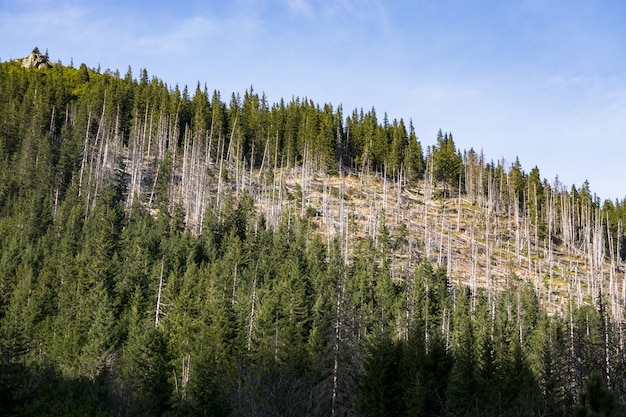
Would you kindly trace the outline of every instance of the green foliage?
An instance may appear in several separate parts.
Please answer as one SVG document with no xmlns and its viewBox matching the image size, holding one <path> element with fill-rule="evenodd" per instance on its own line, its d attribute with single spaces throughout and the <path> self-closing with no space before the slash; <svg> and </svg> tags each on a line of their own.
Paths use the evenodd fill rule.
<svg viewBox="0 0 626 417">
<path fill-rule="evenodd" d="M 399 373 L 399 365 L 401 354 L 401 345 L 394 342 L 387 336 L 383 336 L 374 346 L 365 363 L 365 375 L 361 380 L 359 401 L 356 408 L 365 416 L 398 416 L 404 414 L 403 388 L 400 384 Z"/>
<path fill-rule="evenodd" d="M 451 133 L 443 134 L 440 129 L 437 139 L 437 145 L 432 149 L 431 157 L 433 160 L 432 167 L 433 171 L 432 174 L 435 180 L 444 183 L 446 187 L 443 193 L 447 193 L 449 189 L 458 189 L 462 172 L 462 158 L 460 154 L 457 150 Z"/>
<path fill-rule="evenodd" d="M 586 381 L 584 390 L 580 395 L 580 402 L 575 415 L 578 417 L 589 416 L 608 417 L 614 414 L 615 406 L 615 399 L 613 393 L 605 387 L 600 375 L 594 372 Z"/>
<path fill-rule="evenodd" d="M 427 172 L 445 191 L 465 192 L 465 173 L 481 165 L 475 183 L 504 191 L 539 231 L 557 236 L 560 222 L 548 217 L 559 190 L 542 180 L 536 167 L 527 175 L 517 160 L 510 168 L 488 164 L 471 152 L 464 162 L 450 133 L 441 133 L 426 157 L 411 122 L 408 131 L 403 120 L 377 119 L 376 110 L 353 112 L 344 119 L 342 108 L 298 98 L 272 105 L 251 88 L 242 97 L 233 93 L 228 104 L 198 85 L 192 97 L 187 87 L 171 89 L 142 69 L 135 81 L 130 67 L 125 77 L 59 65 L 43 72 L 4 62 L 0 66 L 0 415 L 13 415 L 429 415 L 608 415 L 624 411 L 626 386 L 621 323 L 608 313 L 602 297 L 562 315 L 549 315 L 534 289 L 512 273 L 493 295 L 452 286 L 445 268 L 410 258 L 411 272 L 393 270 L 393 255 L 411 245 L 408 226 L 393 229 L 381 220 L 376 238 L 363 238 L 353 246 L 317 233 L 310 220 L 286 213 L 277 228 L 257 212 L 267 195 L 228 192 L 225 181 L 218 203 L 211 188 L 211 201 L 193 213 L 184 205 L 198 196 L 181 196 L 177 186 L 188 180 L 190 155 L 202 155 L 193 174 L 214 180 L 239 179 L 238 187 L 253 190 L 246 170 L 262 167 L 276 176 L 297 165 L 327 173 L 339 169 L 376 173 L 416 186 Z M 582 242 L 584 216 L 598 215 L 606 256 L 624 259 L 626 247 L 621 224 L 626 217 L 624 202 L 597 204 L 587 184 L 559 198 L 576 212 L 572 242 Z M 297 213 L 308 191 L 300 184 L 296 187 Z M 220 164 L 234 169 L 219 177 Z M 581 392 L 578 410 L 573 404 Z"/>
<path fill-rule="evenodd" d="M 166 347 L 166 342 L 162 333 L 153 327 L 151 323 L 142 317 L 141 293 L 138 289 L 134 296 L 128 319 L 129 325 L 126 343 L 122 346 L 119 361 L 118 388 L 123 410 L 132 415 L 159 415 L 168 409 L 172 389 L 169 380 L 171 369 L 168 365 L 168 355 Z"/>
<path fill-rule="evenodd" d="M 474 329 L 470 314 L 469 301 L 469 289 L 465 289 L 456 294 L 456 307 L 453 318 L 454 322 L 454 331 L 452 335 L 452 345 L 453 363 L 447 389 L 447 407 L 453 414 L 462 415 L 474 414 L 477 410 L 477 392 L 478 388 L 476 374 L 477 361 L 476 348 L 476 341 Z"/>
<path fill-rule="evenodd" d="M 415 182 L 422 178 L 426 170 L 426 164 L 424 158 L 424 154 L 421 143 L 419 141 L 415 133 L 413 125 L 411 120 L 408 142 L 404 156 L 404 165 L 407 171 L 407 176 L 411 181 Z"/>
</svg>

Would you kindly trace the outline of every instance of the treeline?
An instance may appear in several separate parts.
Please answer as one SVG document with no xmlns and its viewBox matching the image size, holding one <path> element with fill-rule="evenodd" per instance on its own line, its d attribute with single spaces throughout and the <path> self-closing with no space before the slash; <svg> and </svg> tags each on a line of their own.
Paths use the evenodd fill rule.
<svg viewBox="0 0 626 417">
<path fill-rule="evenodd" d="M 3 63 L 0 67 L 1 98 L 0 157 L 3 162 L 0 174 L 0 213 L 11 209 L 11 201 L 24 189 L 51 201 L 55 209 L 73 180 L 78 182 L 79 194 L 91 201 L 119 168 L 130 176 L 126 207 L 136 198 L 153 209 L 163 202 L 171 213 L 176 202 L 182 204 L 188 226 L 198 226 L 207 206 L 217 207 L 224 188 L 205 190 L 222 184 L 229 174 L 238 191 L 246 189 L 253 194 L 250 170 L 260 170 L 272 176 L 281 170 L 300 166 L 308 173 L 336 173 L 342 167 L 357 173 L 377 174 L 410 187 L 423 179 L 438 187 L 445 197 L 459 193 L 476 203 L 500 212 L 510 210 L 515 206 L 538 227 L 537 236 L 566 235 L 572 245 L 582 246 L 585 217 L 597 217 L 597 228 L 603 231 L 603 250 L 615 258 L 626 259 L 626 247 L 622 227 L 626 212 L 624 200 L 600 202 L 587 183 L 569 188 L 558 181 L 542 180 L 538 167 L 526 173 L 519 162 L 487 161 L 481 152 L 457 149 L 452 134 L 440 131 L 433 145 L 423 146 L 410 121 L 407 127 L 403 119 L 390 121 L 385 113 L 381 121 L 373 108 L 367 112 L 355 110 L 348 115 L 329 104 L 321 106 L 308 99 L 295 98 L 273 104 L 250 88 L 243 96 L 233 93 L 227 105 L 217 90 L 210 93 L 198 84 L 192 95 L 187 89 L 171 88 L 155 77 L 150 79 L 144 68 L 137 80 L 130 69 L 122 78 L 119 72 L 90 70 L 83 63 L 79 69 L 58 65 L 42 72 L 22 68 L 16 63 Z"/>
<path fill-rule="evenodd" d="M 561 415 L 624 412 L 625 402 L 623 316 L 624 284 L 617 278 L 625 247 L 621 224 L 626 214 L 623 201 L 601 203 L 586 185 L 570 188 L 541 179 L 537 167 L 526 173 L 519 163 L 487 162 L 481 153 L 457 150 L 452 134 L 440 132 L 434 145 L 423 148 L 410 122 L 379 120 L 374 109 L 344 116 L 342 109 L 297 98 L 271 105 L 251 88 L 241 97 L 234 93 L 227 105 L 217 91 L 171 88 L 142 70 L 137 80 L 132 74 L 61 66 L 45 70 L 27 70 L 14 63 L 1 63 L 0 74 L 0 382 L 2 414 L 33 415 L 459 415 Z M 357 229 L 343 205 L 336 235 L 318 233 L 314 208 L 307 206 L 307 178 L 321 173 L 342 176 L 344 172 L 375 175 L 402 188 L 423 184 L 424 200 L 461 195 L 486 213 L 484 256 L 490 258 L 490 237 L 500 218 L 516 219 L 515 261 L 536 269 L 540 255 L 552 260 L 552 245 L 565 244 L 570 252 L 585 259 L 588 276 L 573 282 L 568 304 L 560 314 L 548 316 L 535 290 L 511 269 L 499 291 L 453 284 L 449 272 L 423 252 L 414 271 L 394 275 L 391 263 L 403 237 L 391 233 L 383 217 L 376 220 L 375 232 L 358 240 L 347 231 Z M 294 168 L 303 176 L 296 193 L 286 193 L 281 178 Z"/>
</svg>

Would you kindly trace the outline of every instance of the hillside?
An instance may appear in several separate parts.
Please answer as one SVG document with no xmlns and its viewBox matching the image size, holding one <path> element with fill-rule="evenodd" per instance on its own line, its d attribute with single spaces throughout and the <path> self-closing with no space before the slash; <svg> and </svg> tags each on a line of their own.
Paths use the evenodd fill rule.
<svg viewBox="0 0 626 417">
<path fill-rule="evenodd" d="M 519 162 L 487 162 L 481 152 L 456 149 L 452 133 L 440 131 L 433 145 L 422 145 L 409 121 L 378 119 L 374 109 L 344 114 L 342 109 L 299 98 L 272 104 L 250 88 L 242 97 L 233 93 L 227 105 L 217 90 L 171 88 L 142 69 L 137 80 L 132 74 L 56 65 L 26 65 L 18 60 L 0 64 L 0 333 L 2 413 L 68 415 L 451 415 L 569 415 L 591 409 L 585 398 L 604 395 L 603 410 L 626 411 L 624 336 L 624 202 L 597 201 L 586 183 L 579 188 L 541 179 L 537 166 L 526 173 Z"/>
<path fill-rule="evenodd" d="M 621 317 L 623 303 L 622 278 L 617 275 L 623 271 L 621 260 L 609 257 L 604 248 L 604 223 L 588 225 L 585 237 L 590 241 L 567 239 L 563 236 L 561 227 L 573 224 L 575 220 L 566 216 L 567 211 L 593 210 L 593 206 L 577 207 L 565 190 L 555 197 L 562 201 L 551 209 L 560 212 L 553 215 L 550 233 L 542 229 L 517 206 L 510 207 L 511 202 L 497 203 L 482 194 L 473 198 L 465 193 L 443 198 L 441 188 L 424 179 L 408 185 L 403 181 L 387 180 L 381 175 L 359 173 L 344 167 L 333 175 L 297 167 L 278 171 L 276 176 L 268 176 L 266 171 L 239 171 L 240 181 L 218 183 L 217 179 L 204 185 L 214 197 L 220 187 L 238 195 L 246 193 L 254 197 L 255 209 L 269 219 L 269 227 L 278 227 L 284 213 L 304 216 L 313 222 L 319 232 L 329 240 L 339 238 L 346 246 L 347 258 L 351 255 L 358 242 L 369 236 L 378 246 L 381 223 L 386 225 L 393 250 L 391 255 L 393 279 L 402 281 L 410 277 L 423 259 L 445 267 L 452 284 L 463 285 L 498 292 L 504 287 L 504 281 L 514 275 L 534 286 L 543 307 L 551 313 L 565 314 L 570 300 L 578 306 L 593 299 L 601 293 L 609 294 L 613 312 Z M 201 233 L 200 219 L 190 217 L 187 224 L 193 230 Z M 228 178 L 237 178 L 237 172 L 228 171 Z M 598 219 L 599 211 L 589 215 L 588 219 Z M 573 205 L 563 209 L 562 204 Z"/>
<path fill-rule="evenodd" d="M 378 244 L 379 228 L 383 222 L 388 228 L 393 247 L 392 276 L 400 281 L 411 275 L 422 258 L 445 267 L 451 283 L 498 292 L 504 288 L 504 281 L 514 275 L 532 284 L 538 294 L 542 306 L 552 313 L 562 314 L 567 311 L 570 298 L 578 306 L 597 296 L 596 292 L 609 294 L 617 312 L 622 308 L 622 279 L 618 277 L 618 271 L 622 271 L 620 260 L 611 262 L 602 247 L 600 257 L 590 262 L 587 251 L 593 250 L 593 242 L 584 242 L 579 245 L 567 243 L 560 233 L 546 234 L 538 231 L 531 220 L 521 214 L 519 207 L 491 208 L 488 201 L 480 203 L 466 195 L 445 198 L 436 195 L 439 190 L 427 181 L 420 181 L 410 186 L 397 182 L 386 181 L 378 176 L 345 173 L 345 177 L 322 175 L 301 178 L 301 170 L 295 170 L 283 181 L 289 197 L 304 194 L 287 209 L 312 218 L 324 236 L 338 236 L 345 240 L 350 254 L 359 240 L 369 236 Z M 273 211 L 285 210 L 285 204 L 271 203 L 271 198 L 260 198 L 257 205 L 267 216 Z"/>
<path fill-rule="evenodd" d="M 446 197 L 446 187 L 433 181 L 431 172 L 424 172 L 430 179 L 408 181 L 402 177 L 397 180 L 347 167 L 317 170 L 305 164 L 273 171 L 272 167 L 246 169 L 246 161 L 219 162 L 207 160 L 208 172 L 201 178 L 196 176 L 183 186 L 182 172 L 173 172 L 170 187 L 182 197 L 180 201 L 186 208 L 186 225 L 195 233 L 202 232 L 202 212 L 207 205 L 218 209 L 223 196 L 247 194 L 253 197 L 255 209 L 269 220 L 268 227 L 277 228 L 284 214 L 307 217 L 328 241 L 338 237 L 348 260 L 360 240 L 369 237 L 378 245 L 381 224 L 386 226 L 391 242 L 392 278 L 401 281 L 408 279 L 422 259 L 445 267 L 451 283 L 499 292 L 507 278 L 515 275 L 535 288 L 543 307 L 551 313 L 564 314 L 570 301 L 577 305 L 594 300 L 601 294 L 609 295 L 612 314 L 622 317 L 624 291 L 623 278 L 617 275 L 623 271 L 620 245 L 623 239 L 620 218 L 615 238 L 611 235 L 609 213 L 602 212 L 585 191 L 582 198 L 570 194 L 558 183 L 553 191 L 544 179 L 544 207 L 530 210 L 531 201 L 520 201 L 510 189 L 504 190 L 492 178 L 490 189 L 469 192 L 470 185 Z M 136 192 L 146 196 L 153 187 L 154 172 L 147 167 L 142 173 L 144 186 Z M 478 175 L 486 177 L 491 174 L 482 162 L 470 167 L 465 168 L 481 171 Z M 511 171 L 500 165 L 501 183 L 510 184 Z M 151 194 L 146 205 L 156 197 Z"/>
</svg>

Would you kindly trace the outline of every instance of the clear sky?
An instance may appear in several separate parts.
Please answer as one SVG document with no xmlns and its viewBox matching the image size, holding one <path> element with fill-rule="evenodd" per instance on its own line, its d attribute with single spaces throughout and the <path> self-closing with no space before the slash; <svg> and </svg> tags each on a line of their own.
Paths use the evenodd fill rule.
<svg viewBox="0 0 626 417">
<path fill-rule="evenodd" d="M 482 150 L 488 159 L 512 162 L 518 157 L 526 173 L 538 165 L 541 176 L 553 183 L 557 175 L 563 185 L 580 187 L 586 179 L 600 199 L 624 199 L 626 192 L 626 0 L 312 0 L 160 1 L 0 0 L 0 60 L 25 57 L 36 45 L 53 60 L 125 72 L 130 65 L 136 77 L 142 67 L 171 86 L 177 84 L 195 89 L 197 81 L 225 97 L 253 86 L 256 92 L 265 92 L 270 103 L 304 96 L 319 104 L 342 105 L 345 116 L 356 108 L 375 109 L 381 121 L 385 111 L 390 119 L 411 119 L 422 145 L 434 145 L 438 128 L 453 133 L 458 148 Z"/>
</svg>

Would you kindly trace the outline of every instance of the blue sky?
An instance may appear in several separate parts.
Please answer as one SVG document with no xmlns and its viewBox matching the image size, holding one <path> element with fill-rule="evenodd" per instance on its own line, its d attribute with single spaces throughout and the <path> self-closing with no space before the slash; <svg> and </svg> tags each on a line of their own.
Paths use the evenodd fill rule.
<svg viewBox="0 0 626 417">
<path fill-rule="evenodd" d="M 0 60 L 24 57 L 36 46 L 49 52 L 51 59 L 124 72 L 130 65 L 135 75 L 143 68 L 169 84 L 195 88 L 198 81 L 227 98 L 233 92 L 242 93 L 252 85 L 257 92 L 265 92 L 270 103 L 296 96 L 309 98 L 320 104 L 342 105 L 346 115 L 356 108 L 375 109 L 380 117 L 411 119 L 423 145 L 433 145 L 438 129 L 452 132 L 459 148 L 482 150 L 488 159 L 514 161 L 517 156 L 527 173 L 535 164 L 552 184 L 556 176 L 567 187 L 589 181 L 592 190 L 602 199 L 626 198 L 626 176 L 623 168 L 626 155 L 626 2 L 619 0 L 428 0 L 404 1 L 362 0 L 154 1 L 0 0 Z"/>
</svg>

